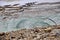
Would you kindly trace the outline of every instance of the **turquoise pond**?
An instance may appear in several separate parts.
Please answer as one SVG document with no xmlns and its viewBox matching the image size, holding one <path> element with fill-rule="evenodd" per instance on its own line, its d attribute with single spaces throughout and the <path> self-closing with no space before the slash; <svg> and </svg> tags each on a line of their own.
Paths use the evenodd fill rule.
<svg viewBox="0 0 60 40">
<path fill-rule="evenodd" d="M 31 28 L 38 27 L 42 27 L 47 26 L 54 25 L 58 24 L 56 25 L 60 24 L 60 14 L 58 14 L 54 15 L 52 17 L 52 15 L 48 17 L 39 16 L 37 17 L 22 17 L 17 19 L 13 19 L 5 21 L 2 21 L 1 19 L 0 24 L 0 32 L 5 32 L 15 30 L 17 30 L 25 28 L 30 29 Z"/>
</svg>

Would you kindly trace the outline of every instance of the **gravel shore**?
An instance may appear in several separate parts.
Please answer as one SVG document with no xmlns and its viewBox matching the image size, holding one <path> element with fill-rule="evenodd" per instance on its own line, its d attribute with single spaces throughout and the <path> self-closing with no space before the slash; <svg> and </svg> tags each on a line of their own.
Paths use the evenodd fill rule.
<svg viewBox="0 0 60 40">
<path fill-rule="evenodd" d="M 0 40 L 60 40 L 60 25 L 56 26 L 58 27 L 52 26 L 54 27 L 41 28 L 37 27 L 32 29 L 23 29 L 15 31 L 8 32 L 4 33 L 0 33 Z"/>
</svg>

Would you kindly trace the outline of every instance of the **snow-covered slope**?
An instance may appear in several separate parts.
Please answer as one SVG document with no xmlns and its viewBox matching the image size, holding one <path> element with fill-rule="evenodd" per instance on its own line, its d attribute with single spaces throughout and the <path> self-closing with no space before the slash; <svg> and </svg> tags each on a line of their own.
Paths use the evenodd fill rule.
<svg viewBox="0 0 60 40">
<path fill-rule="evenodd" d="M 11 5 L 15 4 L 19 4 L 22 5 L 29 2 L 35 2 L 39 3 L 48 2 L 59 2 L 60 0 L 0 0 L 0 6 L 7 5 L 11 4 Z"/>
</svg>

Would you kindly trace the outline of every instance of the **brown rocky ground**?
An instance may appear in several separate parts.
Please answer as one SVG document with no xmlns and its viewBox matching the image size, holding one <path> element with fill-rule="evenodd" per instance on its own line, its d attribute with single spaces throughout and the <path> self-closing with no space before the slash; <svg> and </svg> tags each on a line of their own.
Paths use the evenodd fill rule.
<svg viewBox="0 0 60 40">
<path fill-rule="evenodd" d="M 0 33 L 0 40 L 60 40 L 60 26 L 59 24 L 56 28 L 55 26 L 53 27 L 42 28 L 36 27 L 38 28 L 28 29 L 23 29 L 15 31 L 8 32 L 4 33 Z"/>
</svg>

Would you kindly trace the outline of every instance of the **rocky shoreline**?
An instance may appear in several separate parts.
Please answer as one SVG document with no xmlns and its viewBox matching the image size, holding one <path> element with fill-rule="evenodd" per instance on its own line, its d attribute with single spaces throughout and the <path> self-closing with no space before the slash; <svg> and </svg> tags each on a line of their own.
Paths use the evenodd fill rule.
<svg viewBox="0 0 60 40">
<path fill-rule="evenodd" d="M 58 27 L 52 26 L 54 27 L 49 27 L 41 28 L 37 27 L 32 29 L 23 29 L 15 31 L 8 32 L 4 33 L 0 33 L 0 40 L 60 40 L 60 25 L 56 26 Z"/>
<path fill-rule="evenodd" d="M 47 16 L 47 17 L 50 17 L 51 15 L 50 14 L 53 14 L 52 16 L 54 15 L 54 17 L 50 19 L 54 19 L 55 20 L 54 17 L 57 17 L 59 15 L 60 18 L 60 15 L 59 14 L 60 14 L 60 2 L 57 2 L 57 3 L 46 3 L 46 6 L 45 3 L 42 3 L 42 4 L 36 4 L 31 6 L 32 3 L 28 3 L 26 5 L 22 5 L 26 7 L 23 7 L 22 8 L 19 6 L 19 7 L 16 7 L 16 5 L 18 5 L 18 4 L 13 5 L 14 7 L 10 7 L 10 5 L 7 5 L 5 7 L 7 6 L 8 7 L 9 6 L 9 8 L 13 8 L 13 11 L 11 11 L 11 9 L 6 9 L 6 11 L 4 10 L 4 7 L 0 7 L 0 14 L 2 14 L 0 15 L 2 17 L 0 18 L 1 19 L 0 22 L 1 22 L 1 24 L 2 24 L 1 27 L 3 27 L 4 29 L 5 25 L 4 24 L 6 24 L 6 23 L 10 25 L 7 25 L 6 29 L 8 29 L 9 30 L 8 27 L 10 27 L 10 30 L 14 29 L 15 26 L 10 26 L 13 25 L 13 24 L 16 25 L 14 24 L 16 22 L 16 19 L 17 19 L 17 22 L 20 18 L 19 17 L 23 17 L 24 18 L 24 17 L 27 18 L 28 17 L 30 18 L 30 17 L 34 17 L 34 18 L 38 16 L 43 16 L 46 17 Z M 57 23 L 54 24 L 57 24 L 57 25 L 55 25 L 51 27 L 50 25 L 49 27 L 43 27 L 42 29 L 41 27 L 36 27 L 32 29 L 21 29 L 21 30 L 11 31 L 11 32 L 8 31 L 8 32 L 5 33 L 5 32 L 0 33 L 0 40 L 60 40 L 60 25 L 58 25 L 57 23 L 60 23 L 57 20 L 59 20 L 60 21 L 59 18 L 56 18 L 56 21 Z M 23 9 L 23 12 L 19 12 L 20 11 L 20 9 Z M 9 21 L 11 20 L 14 19 L 13 21 Z M 55 16 L 56 14 L 57 16 Z M 12 22 L 12 24 L 10 22 Z M 3 24 L 4 26 L 2 26 Z M 18 11 L 15 11 L 18 10 Z M 21 27 L 21 26 L 18 26 Z M 15 9 L 16 8 L 16 10 Z M 13 22 L 14 21 L 14 23 Z M 29 21 L 29 22 L 31 22 Z M 34 3 L 33 3 L 34 4 Z M 43 4 L 44 4 L 44 5 Z M 53 5 L 52 4 L 53 4 Z M 15 8 L 14 8 L 15 7 Z M 20 9 L 19 9 L 20 8 Z M 5 12 L 4 11 L 5 11 Z M 48 15 L 49 14 L 49 15 Z M 58 15 L 57 14 L 58 14 Z M 20 22 L 20 21 L 19 21 Z M 26 23 L 25 23 L 26 24 Z M 19 24 L 20 25 L 20 24 Z M 58 25 L 58 26 L 57 25 Z M 1 28 L 0 29 L 1 29 Z"/>
</svg>

